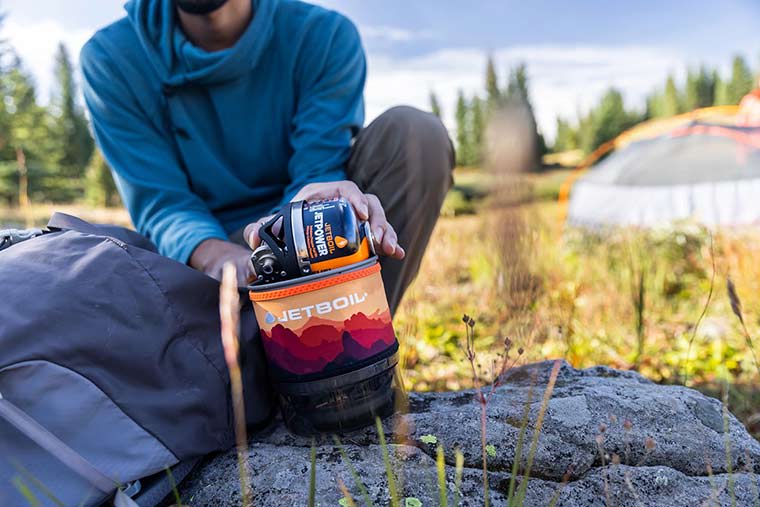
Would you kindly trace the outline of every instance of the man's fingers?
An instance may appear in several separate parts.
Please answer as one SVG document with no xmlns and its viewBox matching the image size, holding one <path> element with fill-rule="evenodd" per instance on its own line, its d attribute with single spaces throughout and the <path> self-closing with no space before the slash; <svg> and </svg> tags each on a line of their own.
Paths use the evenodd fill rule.
<svg viewBox="0 0 760 507">
<path fill-rule="evenodd" d="M 244 239 L 251 249 L 254 250 L 261 244 L 261 240 L 259 236 L 259 230 L 261 227 L 261 222 L 254 222 L 247 225 L 244 230 Z"/>
<path fill-rule="evenodd" d="M 385 255 L 401 259 L 404 254 L 404 250 L 398 245 L 397 236 L 395 231 L 389 223 L 386 228 L 382 243 L 382 250 Z"/>
<path fill-rule="evenodd" d="M 294 197 L 292 201 L 304 200 L 307 201 L 312 201 L 342 197 L 350 203 L 361 220 L 368 220 L 370 213 L 367 199 L 364 194 L 353 181 L 340 181 L 338 182 L 316 183 L 309 184 L 303 187 Z"/>
<path fill-rule="evenodd" d="M 369 203 L 366 195 L 352 182 L 348 181 L 340 184 L 338 188 L 338 192 L 340 196 L 346 198 L 353 207 L 357 214 L 360 220 L 366 220 L 371 216 L 371 212 L 369 208 Z"/>
<path fill-rule="evenodd" d="M 373 236 L 375 249 L 380 253 L 382 253 L 382 244 L 386 228 L 388 224 L 387 223 L 384 211 L 378 198 L 371 194 L 366 194 L 369 212 L 369 223 Z"/>
<path fill-rule="evenodd" d="M 405 252 L 398 244 L 397 234 L 393 228 L 387 221 L 385 213 L 381 203 L 375 195 L 367 194 L 370 216 L 369 221 L 371 229 L 373 233 L 376 251 L 380 254 L 391 256 L 400 259 L 404 258 Z"/>
<path fill-rule="evenodd" d="M 254 250 L 261 245 L 262 241 L 259 234 L 260 229 L 273 217 L 267 216 L 247 225 L 243 232 L 244 239 L 251 249 Z M 279 221 L 273 228 L 273 232 L 276 234 L 279 228 Z"/>
</svg>

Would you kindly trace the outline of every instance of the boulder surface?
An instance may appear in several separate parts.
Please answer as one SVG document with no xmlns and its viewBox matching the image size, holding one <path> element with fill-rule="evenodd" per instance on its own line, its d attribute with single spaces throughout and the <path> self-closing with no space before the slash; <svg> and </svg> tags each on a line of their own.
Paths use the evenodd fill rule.
<svg viewBox="0 0 760 507">
<path fill-rule="evenodd" d="M 521 506 L 686 506 L 716 505 L 760 506 L 760 445 L 719 401 L 686 387 L 657 385 L 635 373 L 600 367 L 578 370 L 563 362 L 536 441 L 534 436 L 553 362 L 540 362 L 508 371 L 497 388 L 484 387 L 489 500 L 492 506 L 507 505 L 511 482 L 516 492 L 525 479 L 528 462 L 532 460 Z M 393 478 L 401 506 L 438 506 L 440 501 L 436 458 L 439 446 L 443 449 L 446 493 L 449 505 L 478 506 L 484 505 L 483 450 L 481 435 L 482 406 L 474 390 L 440 393 L 409 393 L 406 413 L 383 421 Z M 358 505 L 390 506 L 389 483 L 375 427 L 342 436 L 340 447 L 331 437 L 315 441 L 316 459 L 315 506 L 341 506 L 341 482 Z M 308 506 L 312 440 L 292 435 L 278 422 L 252 438 L 245 459 L 251 481 L 253 505 Z M 241 505 L 237 456 L 234 450 L 211 457 L 184 483 L 180 491 L 183 502 L 195 507 Z M 521 433 L 524 439 L 514 482 L 511 477 Z M 462 465 L 458 474 L 456 463 L 458 451 Z"/>
</svg>

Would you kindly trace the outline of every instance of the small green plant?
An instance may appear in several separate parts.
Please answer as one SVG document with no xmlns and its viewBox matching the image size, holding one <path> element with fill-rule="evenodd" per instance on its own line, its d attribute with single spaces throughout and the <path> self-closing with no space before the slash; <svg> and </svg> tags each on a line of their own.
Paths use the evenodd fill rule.
<svg viewBox="0 0 760 507">
<path fill-rule="evenodd" d="M 486 451 L 488 455 L 492 458 L 495 458 L 497 453 L 496 452 L 496 447 L 492 444 L 488 444 L 486 447 Z"/>
<path fill-rule="evenodd" d="M 434 445 L 438 443 L 438 439 L 435 435 L 429 434 L 427 434 L 420 437 L 420 441 L 425 444 Z"/>
</svg>

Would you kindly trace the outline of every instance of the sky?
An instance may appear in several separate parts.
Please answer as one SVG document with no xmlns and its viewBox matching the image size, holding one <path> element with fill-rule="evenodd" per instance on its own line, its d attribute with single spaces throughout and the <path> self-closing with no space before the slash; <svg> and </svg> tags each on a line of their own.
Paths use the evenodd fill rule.
<svg viewBox="0 0 760 507">
<path fill-rule="evenodd" d="M 503 85 L 510 66 L 523 62 L 527 64 L 531 96 L 540 129 L 552 140 L 557 115 L 572 119 L 589 108 L 609 86 L 622 90 L 629 107 L 643 107 L 645 96 L 672 74 L 682 80 L 688 67 L 705 63 L 728 75 L 732 56 L 742 54 L 755 69 L 760 69 L 760 3 L 755 0 L 641 0 L 622 2 L 603 0 L 469 0 L 318 0 L 314 2 L 346 14 L 358 27 L 368 57 L 368 78 L 365 93 L 368 122 L 392 105 L 408 104 L 429 110 L 429 93 L 434 90 L 442 105 L 444 123 L 453 131 L 453 112 L 458 89 L 470 96 L 483 91 L 486 56 L 492 55 Z M 54 50 L 59 41 L 65 42 L 74 57 L 94 31 L 123 16 L 123 0 L 0 0 L 0 9 L 7 14 L 1 34 L 10 41 L 36 79 L 40 101 L 46 102 L 50 96 Z"/>
</svg>

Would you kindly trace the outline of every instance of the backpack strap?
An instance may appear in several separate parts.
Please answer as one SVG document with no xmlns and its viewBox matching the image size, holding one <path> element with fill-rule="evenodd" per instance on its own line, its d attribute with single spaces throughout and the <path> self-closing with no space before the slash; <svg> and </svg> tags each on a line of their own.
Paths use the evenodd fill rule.
<svg viewBox="0 0 760 507">
<path fill-rule="evenodd" d="M 117 488 L 117 484 L 111 479 L 96 469 L 92 464 L 66 444 L 59 439 L 27 414 L 0 394 L 0 417 L 6 421 L 12 426 L 48 452 L 73 471 L 79 475 L 104 494 L 110 494 Z"/>
<path fill-rule="evenodd" d="M 102 234 L 102 232 L 97 225 L 93 224 L 74 216 L 59 212 L 55 212 L 50 219 L 47 225 L 48 228 L 52 230 L 73 230 L 79 232 L 93 234 Z"/>
<path fill-rule="evenodd" d="M 115 507 L 138 507 L 136 503 L 124 493 L 116 482 L 96 469 L 90 462 L 46 429 L 30 416 L 8 400 L 2 397 L 0 392 L 0 417 L 11 425 L 84 479 L 103 494 L 110 495 L 115 492 L 114 503 Z"/>
</svg>

